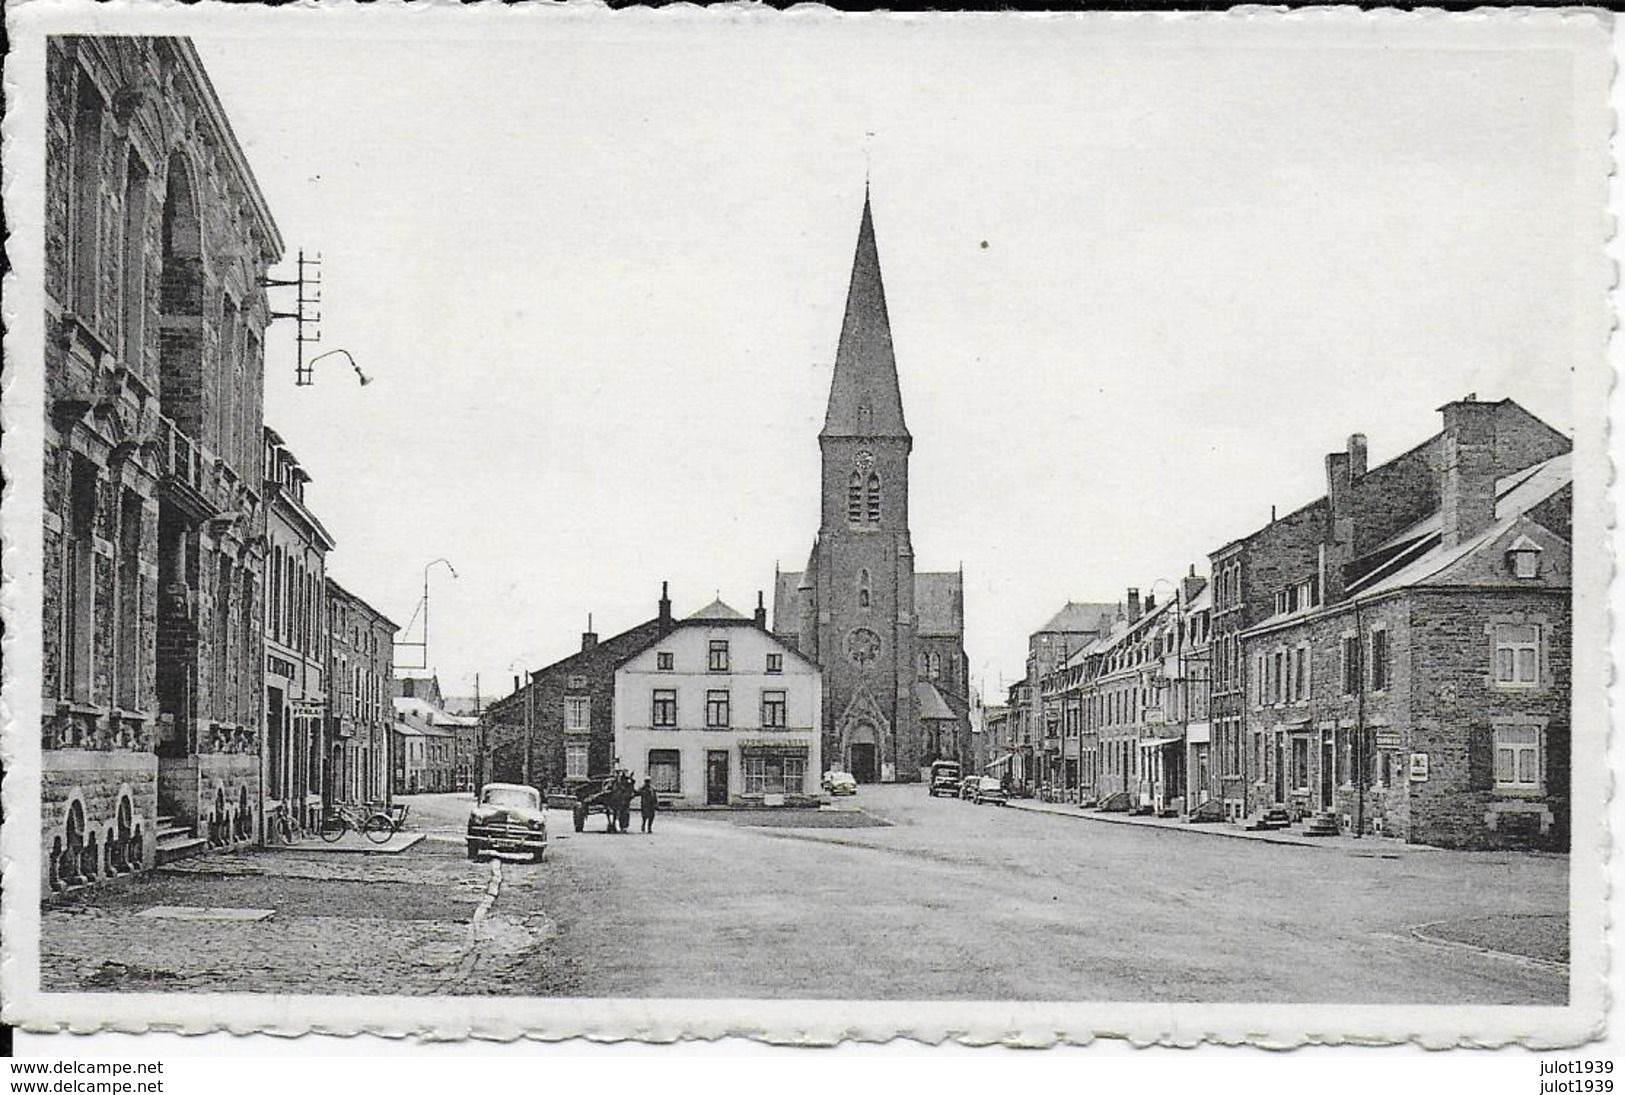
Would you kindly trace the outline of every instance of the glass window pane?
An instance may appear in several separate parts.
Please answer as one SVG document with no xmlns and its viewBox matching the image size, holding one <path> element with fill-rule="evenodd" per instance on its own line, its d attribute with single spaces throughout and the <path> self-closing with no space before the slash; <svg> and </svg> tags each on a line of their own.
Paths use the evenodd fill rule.
<svg viewBox="0 0 1625 1095">
<path fill-rule="evenodd" d="M 1518 782 L 1532 785 L 1538 782 L 1536 767 L 1536 751 L 1532 748 L 1524 748 L 1519 750 L 1518 761 Z"/>
<path fill-rule="evenodd" d="M 1507 648 L 1499 648 L 1496 653 L 1497 657 L 1496 668 L 1496 680 L 1504 682 L 1513 681 L 1513 662 L 1514 658 L 1513 651 Z"/>
<path fill-rule="evenodd" d="M 1535 650 L 1531 648 L 1524 648 L 1517 651 L 1518 682 L 1533 682 L 1537 679 Z"/>
<path fill-rule="evenodd" d="M 1514 773 L 1513 749 L 1509 748 L 1496 748 L 1495 753 L 1495 777 L 1498 782 L 1505 783 L 1512 781 Z"/>
</svg>

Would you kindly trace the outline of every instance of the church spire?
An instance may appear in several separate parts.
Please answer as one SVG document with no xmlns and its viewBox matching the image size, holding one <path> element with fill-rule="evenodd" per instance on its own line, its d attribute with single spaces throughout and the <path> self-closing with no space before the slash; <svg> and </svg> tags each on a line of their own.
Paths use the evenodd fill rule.
<svg viewBox="0 0 1625 1095">
<path fill-rule="evenodd" d="M 819 437 L 872 437 L 909 438 L 904 419 L 867 185 L 864 204 L 824 426 Z"/>
</svg>

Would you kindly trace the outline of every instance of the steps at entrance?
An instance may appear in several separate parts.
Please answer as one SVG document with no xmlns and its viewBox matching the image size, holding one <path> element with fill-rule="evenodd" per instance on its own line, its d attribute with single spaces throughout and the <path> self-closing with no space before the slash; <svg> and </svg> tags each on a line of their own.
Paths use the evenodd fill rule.
<svg viewBox="0 0 1625 1095">
<path fill-rule="evenodd" d="M 202 852 L 206 847 L 206 839 L 195 835 L 190 827 L 186 826 L 173 816 L 159 814 L 157 820 L 154 842 L 155 864 L 161 865 Z"/>
<path fill-rule="evenodd" d="M 1244 828 L 1249 831 L 1268 831 L 1289 828 L 1291 821 L 1290 816 L 1284 808 L 1276 806 L 1265 810 L 1251 818 Z"/>
<path fill-rule="evenodd" d="M 1326 811 L 1319 811 L 1310 818 L 1306 825 L 1304 832 L 1309 836 L 1338 836 L 1341 831 L 1338 816 L 1334 812 Z"/>
</svg>

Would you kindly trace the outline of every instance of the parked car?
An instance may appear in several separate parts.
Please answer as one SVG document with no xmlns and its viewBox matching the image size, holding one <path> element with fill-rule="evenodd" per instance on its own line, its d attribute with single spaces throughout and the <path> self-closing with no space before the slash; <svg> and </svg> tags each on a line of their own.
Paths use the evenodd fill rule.
<svg viewBox="0 0 1625 1095">
<path fill-rule="evenodd" d="M 981 777 L 973 776 L 966 776 L 961 781 L 959 791 L 959 797 L 963 800 L 969 801 L 973 799 Z"/>
<path fill-rule="evenodd" d="M 822 779 L 823 790 L 832 795 L 857 794 L 858 784 L 854 776 L 850 773 L 838 770 L 832 770 L 824 773 Z"/>
<path fill-rule="evenodd" d="M 483 787 L 478 800 L 471 810 L 467 825 L 466 843 L 468 856 L 472 859 L 489 852 L 515 852 L 532 855 L 537 862 L 544 860 L 547 841 L 546 814 L 538 790 L 529 786 L 490 782 Z"/>
<path fill-rule="evenodd" d="M 940 794 L 957 795 L 961 778 L 961 769 L 958 761 L 938 760 L 932 763 L 930 771 L 929 794 L 934 797 Z"/>
<path fill-rule="evenodd" d="M 992 803 L 1004 807 L 1007 803 L 1007 797 L 998 778 L 989 776 L 977 777 L 977 785 L 974 791 L 972 801 L 976 804 Z"/>
</svg>

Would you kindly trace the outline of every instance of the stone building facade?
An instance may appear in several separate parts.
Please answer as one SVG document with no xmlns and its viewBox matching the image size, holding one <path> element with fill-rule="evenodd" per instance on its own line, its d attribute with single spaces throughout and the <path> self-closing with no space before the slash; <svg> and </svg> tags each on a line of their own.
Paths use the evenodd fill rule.
<svg viewBox="0 0 1625 1095">
<path fill-rule="evenodd" d="M 385 803 L 391 798 L 391 750 L 393 643 L 399 625 L 330 577 L 326 578 L 328 648 L 328 705 L 325 736 L 328 771 L 326 790 L 329 802 Z"/>
<path fill-rule="evenodd" d="M 327 777 L 323 736 L 329 703 L 326 559 L 335 542 L 304 502 L 309 476 L 275 430 L 264 428 L 264 492 L 268 501 L 265 536 L 264 707 L 260 781 L 266 825 L 262 838 L 270 837 L 271 817 L 283 810 L 308 831 L 320 826 Z"/>
<path fill-rule="evenodd" d="M 1350 438 L 1346 451 L 1328 454 L 1326 495 L 1209 554 L 1213 588 L 1213 637 L 1211 646 L 1213 750 L 1221 801 L 1228 816 L 1237 820 L 1266 805 L 1258 790 L 1273 780 L 1259 769 L 1259 746 L 1249 739 L 1249 696 L 1256 694 L 1258 665 L 1245 654 L 1243 633 L 1271 615 L 1343 602 L 1353 561 L 1373 559 L 1390 539 L 1441 511 L 1450 444 L 1445 430 L 1382 465 L 1367 469 L 1367 439 L 1358 433 Z M 1503 475 L 1569 452 L 1570 441 L 1509 399 L 1479 404 L 1478 419 L 1494 440 L 1474 453 Z"/>
<path fill-rule="evenodd" d="M 827 764 L 852 772 L 860 782 L 919 780 L 922 764 L 960 750 L 968 739 L 968 669 L 963 647 L 963 577 L 957 573 L 917 573 L 909 526 L 909 462 L 913 441 L 905 423 L 870 204 L 866 194 L 824 424 L 818 436 L 821 453 L 820 527 L 804 571 L 776 575 L 772 630 L 822 667 L 823 755 Z"/>
<path fill-rule="evenodd" d="M 42 883 L 55 892 L 142 867 L 210 838 L 227 844 L 251 839 L 257 830 L 265 506 L 260 484 L 264 335 L 270 315 L 260 280 L 282 254 L 283 242 L 194 49 L 184 39 L 57 37 L 47 41 L 45 244 L 46 412 L 44 453 Z"/>
<path fill-rule="evenodd" d="M 1358 527 L 1369 515 L 1351 507 L 1343 460 L 1332 459 L 1331 528 L 1344 542 L 1327 546 L 1336 572 L 1310 569 L 1277 580 L 1272 613 L 1241 636 L 1249 672 L 1247 735 L 1249 805 L 1314 819 L 1323 831 L 1373 833 L 1450 847 L 1568 846 L 1572 459 L 1554 430 L 1549 438 L 1507 406 L 1468 399 L 1445 405 L 1435 509 L 1374 543 Z M 1347 546 L 1370 544 L 1356 555 Z"/>
<path fill-rule="evenodd" d="M 578 652 L 534 672 L 507 697 L 490 703 L 480 717 L 482 743 L 478 765 L 482 782 L 528 783 L 543 790 L 565 788 L 591 777 L 609 774 L 615 757 L 613 708 L 616 668 L 621 662 L 671 630 L 674 624 L 667 588 L 663 582 L 656 616 L 602 641 L 589 625 Z"/>
</svg>

